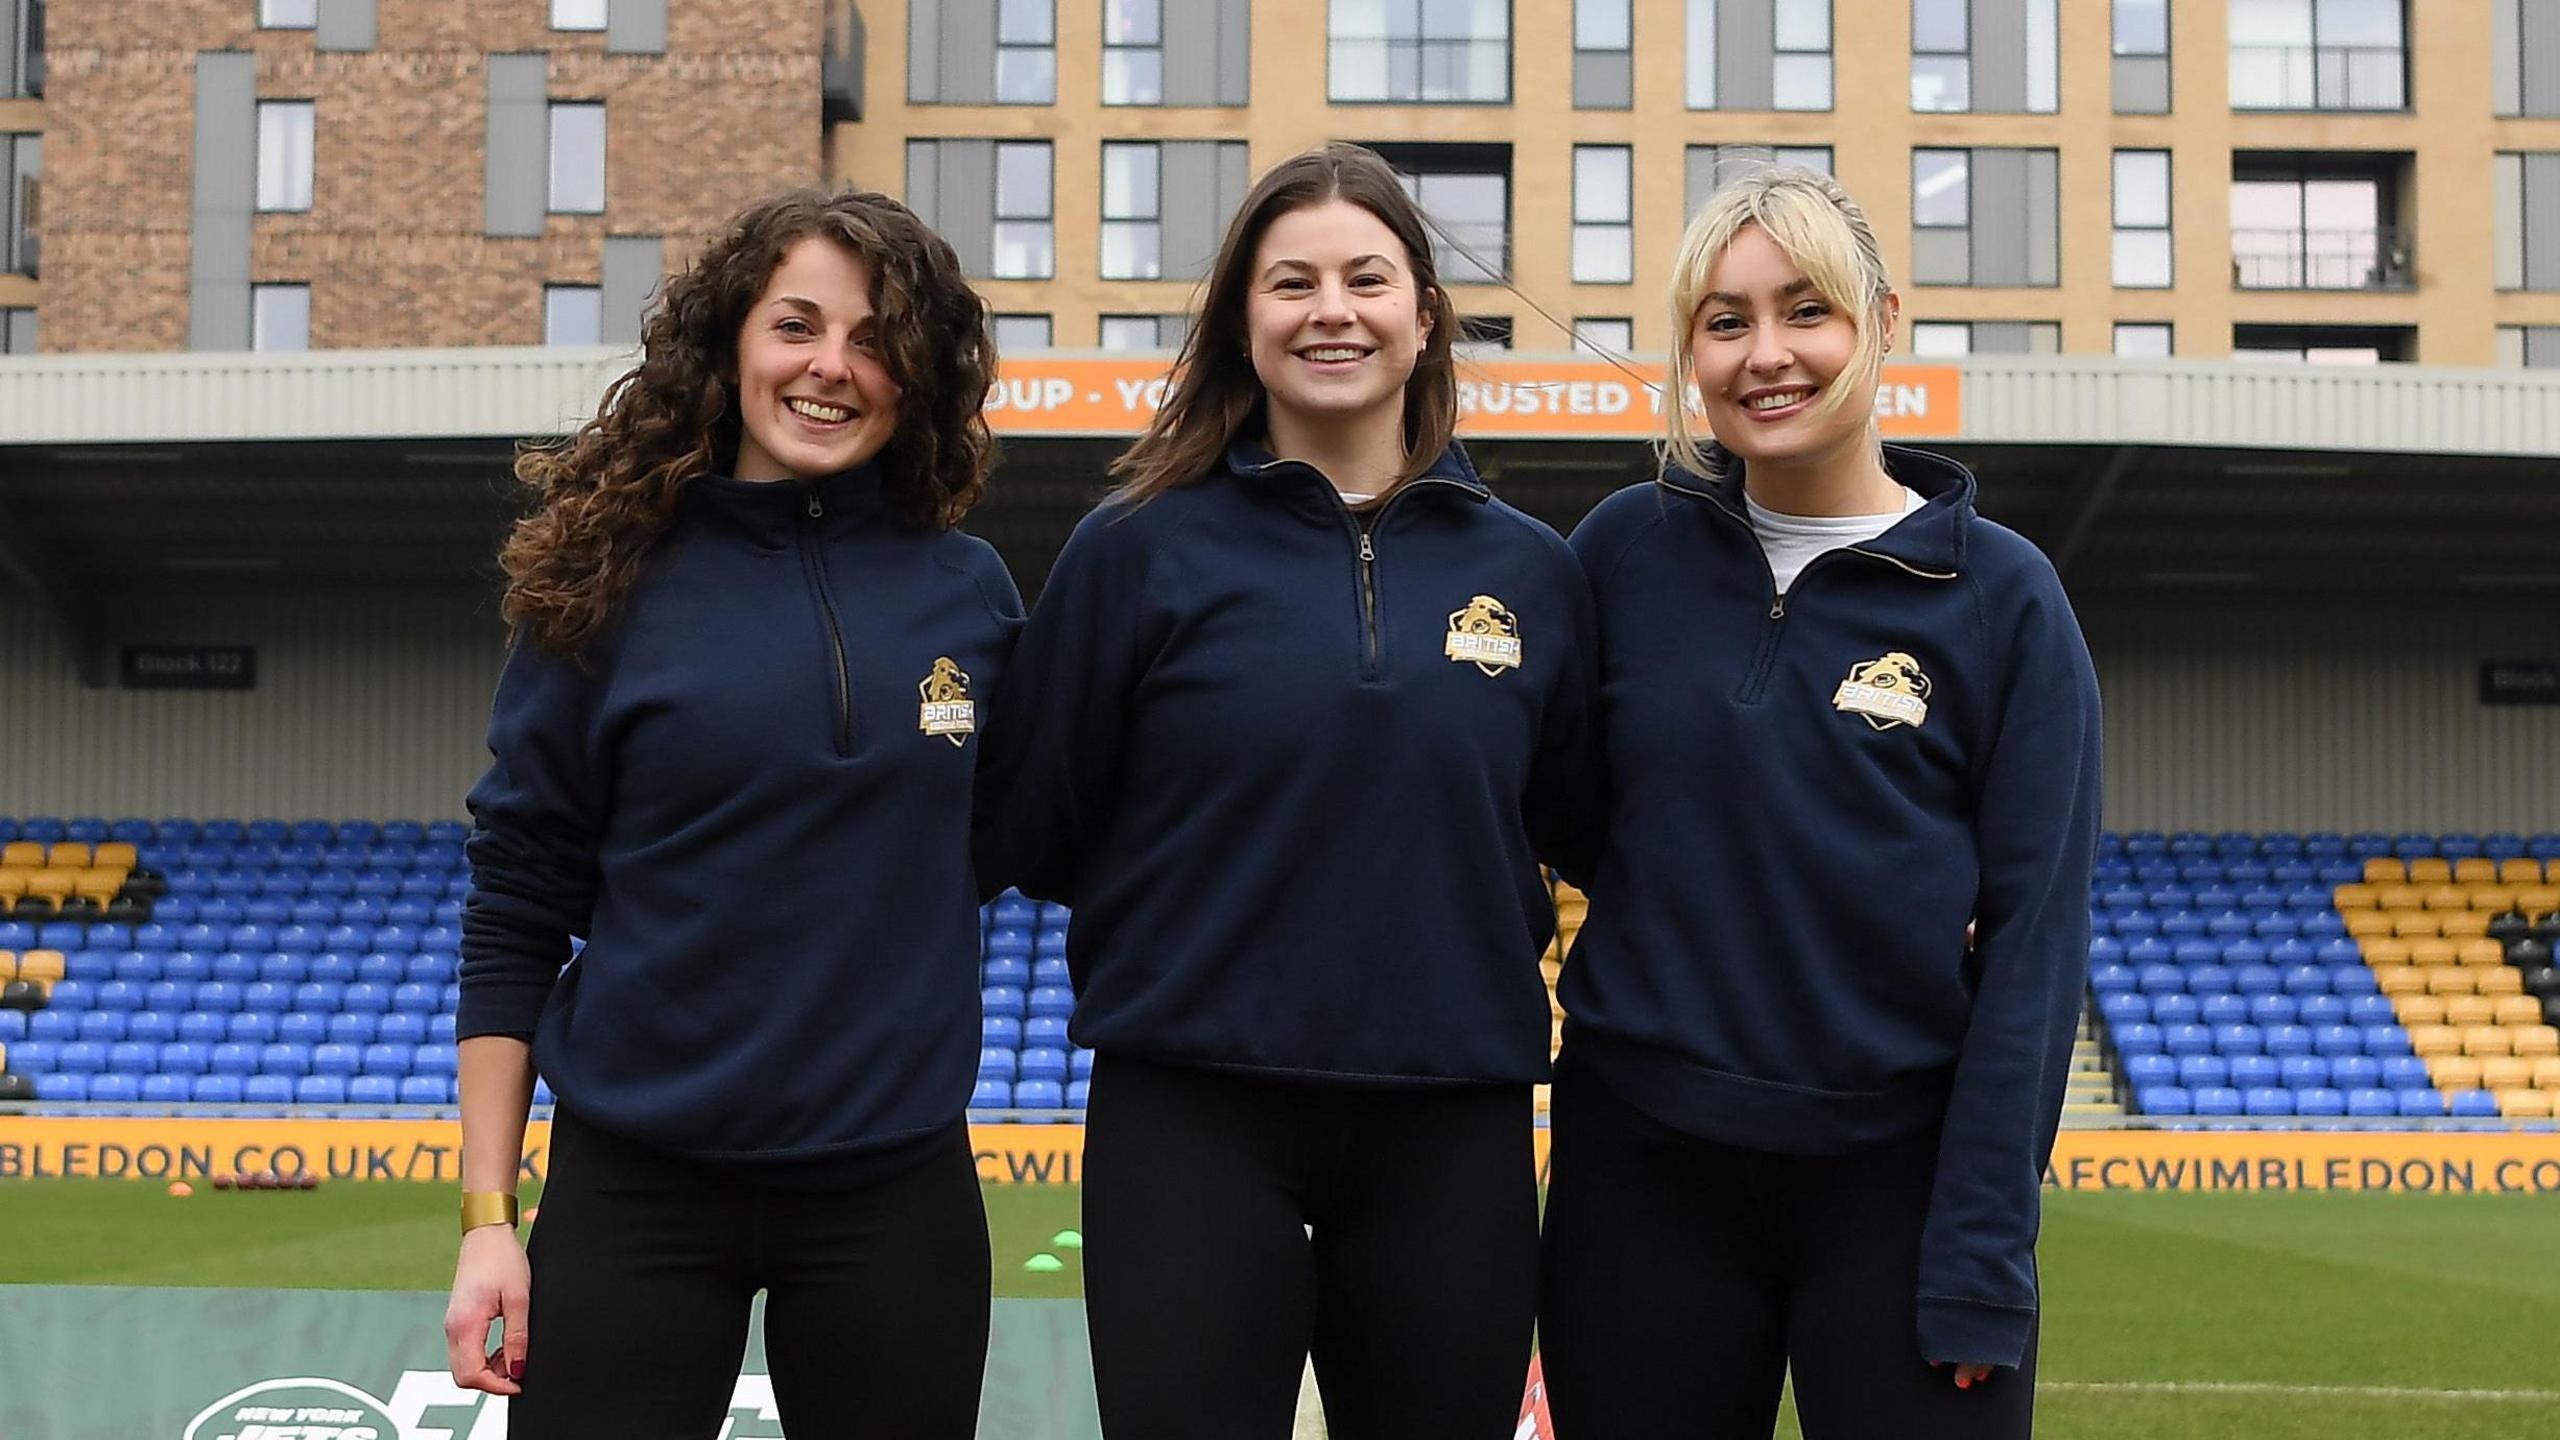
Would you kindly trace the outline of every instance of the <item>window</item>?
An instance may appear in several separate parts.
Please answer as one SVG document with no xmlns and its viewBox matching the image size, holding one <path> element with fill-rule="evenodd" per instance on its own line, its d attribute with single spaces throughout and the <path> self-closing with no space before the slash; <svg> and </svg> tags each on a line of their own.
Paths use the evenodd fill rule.
<svg viewBox="0 0 2560 1440">
<path fill-rule="evenodd" d="M 2404 231 L 2384 222 L 2393 209 L 2390 157 L 2243 154 L 2235 155 L 2231 202 L 2234 279 L 2237 288 L 2326 290 L 2409 289 L 2415 282 Z"/>
<path fill-rule="evenodd" d="M 2113 109 L 2116 113 L 2162 114 L 2170 110 L 2169 29 L 2168 0 L 2114 0 L 2112 16 Z"/>
<path fill-rule="evenodd" d="M 1573 323 L 1573 348 L 1578 351 L 1587 351 L 1611 358 L 1624 358 L 1634 349 L 1634 331 L 1632 319 L 1624 317 L 1577 317 Z"/>
<path fill-rule="evenodd" d="M 40 196 L 43 138 L 36 134 L 0 134 L 0 181 L 5 181 L 6 189 L 0 192 L 0 256 L 8 273 L 35 275 L 40 272 Z"/>
<path fill-rule="evenodd" d="M 2398 110 L 2406 108 L 2406 58 L 2402 0 L 2230 0 L 2230 96 L 2234 109 Z"/>
<path fill-rule="evenodd" d="M 548 208 L 551 213 L 602 213 L 605 207 L 606 132 L 604 104 L 588 102 L 555 102 L 548 106 L 549 125 Z"/>
<path fill-rule="evenodd" d="M 1833 107 L 1832 0 L 1686 0 L 1686 98 L 1690 109 L 1824 111 Z"/>
<path fill-rule="evenodd" d="M 999 313 L 992 316 L 992 331 L 999 355 L 1052 348 L 1052 318 L 1049 314 Z"/>
<path fill-rule="evenodd" d="M 2287 361 L 2315 364 L 2369 365 L 2387 362 L 2403 362 L 2415 357 L 2415 327 L 2373 327 L 2235 324 L 2233 358 L 2244 360 Z"/>
<path fill-rule="evenodd" d="M 2022 354 L 2052 354 L 2060 352 L 2060 324 L 2053 321 L 1919 321 L 1911 326 L 1912 354 L 1926 358 L 1950 358 L 1971 355 Z"/>
<path fill-rule="evenodd" d="M 1826 146 L 1776 147 L 1750 144 L 1690 145 L 1686 151 L 1685 213 L 1694 214 L 1714 192 L 1744 173 L 1772 166 L 1810 168 L 1827 175 L 1833 171 L 1832 149 Z"/>
<path fill-rule="evenodd" d="M 1916 112 L 2054 113 L 2059 108 L 2059 0 L 1911 0 L 1912 33 L 1911 108 Z M 1979 20 L 1987 34 L 1974 33 Z"/>
<path fill-rule="evenodd" d="M 2560 11 L 2544 0 L 2493 0 L 2493 114 L 2502 117 L 2560 118 Z"/>
<path fill-rule="evenodd" d="M 550 28 L 556 31 L 605 31 L 608 27 L 608 0 L 550 0 Z"/>
<path fill-rule="evenodd" d="M 1383 144 L 1372 147 L 1388 160 L 1409 192 L 1423 209 L 1433 237 L 1433 262 L 1444 283 L 1493 283 L 1508 273 L 1509 208 L 1508 203 L 1509 147 L 1500 145 L 1442 144 Z"/>
<path fill-rule="evenodd" d="M 262 352 L 304 351 L 310 349 L 310 290 L 308 284 L 264 284 L 251 286 L 252 311 L 251 350 Z"/>
<path fill-rule="evenodd" d="M 2560 151 L 2543 152 L 2500 152 L 2493 156 L 2494 285 L 2501 290 L 2560 291 Z"/>
<path fill-rule="evenodd" d="M 1574 0 L 1574 104 L 1577 108 L 1624 109 L 1632 106 L 1632 31 L 1631 0 Z"/>
<path fill-rule="evenodd" d="M 2541 325 L 2537 326 L 2498 326 L 2498 363 L 2508 367 L 2560 368 L 2560 326 Z"/>
<path fill-rule="evenodd" d="M 2123 288 L 2164 288 L 2174 283 L 2171 231 L 2170 152 L 2162 150 L 2117 150 L 2113 158 L 2113 284 Z"/>
<path fill-rule="evenodd" d="M 1179 314 L 1108 314 L 1100 317 L 1098 340 L 1101 349 L 1112 352 L 1138 352 L 1178 349 L 1187 331 L 1187 316 Z"/>
<path fill-rule="evenodd" d="M 1329 98 L 1336 102 L 1465 103 L 1507 104 L 1510 99 L 1510 0 L 1329 0 Z"/>
<path fill-rule="evenodd" d="M 44 42 L 45 0 L 0 0 L 0 98 L 42 96 L 46 46 Z"/>
<path fill-rule="evenodd" d="M 1460 322 L 1460 333 L 1453 345 L 1454 352 L 1462 358 L 1510 350 L 1513 344 L 1514 326 L 1510 316 L 1462 316 Z"/>
<path fill-rule="evenodd" d="M 270 29 L 316 29 L 318 0 L 259 0 L 259 27 Z"/>
<path fill-rule="evenodd" d="M 1632 197 L 1631 148 L 1626 146 L 1575 146 L 1573 152 L 1574 176 L 1572 245 L 1572 276 L 1577 283 L 1628 283 L 1632 281 Z"/>
<path fill-rule="evenodd" d="M 1106 105 L 1157 105 L 1163 103 L 1163 0 L 1104 0 L 1102 102 Z"/>
<path fill-rule="evenodd" d="M 307 212 L 312 208 L 315 108 L 311 101 L 272 101 L 257 103 L 259 141 L 256 165 L 256 209 L 262 212 Z"/>
<path fill-rule="evenodd" d="M 13 354 L 33 354 L 38 352 L 38 312 L 33 308 L 13 308 L 0 309 L 0 353 Z"/>
<path fill-rule="evenodd" d="M 995 94 L 996 103 L 1048 105 L 1055 102 L 1056 70 L 1054 0 L 998 0 Z"/>
<path fill-rule="evenodd" d="M 1982 147 L 1971 149 L 1914 149 L 1912 278 L 1915 284 L 2048 287 L 2059 284 L 2058 153 L 2049 149 Z"/>
<path fill-rule="evenodd" d="M 1102 148 L 1102 224 L 1100 274 L 1105 279 L 1154 279 L 1162 277 L 1161 156 L 1156 143 L 1105 143 Z"/>
<path fill-rule="evenodd" d="M 992 275 L 996 278 L 1048 279 L 1054 275 L 1054 236 L 1052 220 L 1052 160 L 1049 142 L 1002 142 L 995 147 L 996 192 L 995 196 Z"/>
<path fill-rule="evenodd" d="M 544 289 L 544 344 L 554 346 L 591 346 L 603 343 L 603 292 L 601 286 L 579 285 L 546 285 Z"/>
<path fill-rule="evenodd" d="M 2167 358 L 2173 354 L 2173 325 L 2166 323 L 2142 322 L 2117 323 L 2113 328 L 2113 350 L 2117 356 L 2131 358 Z"/>
</svg>

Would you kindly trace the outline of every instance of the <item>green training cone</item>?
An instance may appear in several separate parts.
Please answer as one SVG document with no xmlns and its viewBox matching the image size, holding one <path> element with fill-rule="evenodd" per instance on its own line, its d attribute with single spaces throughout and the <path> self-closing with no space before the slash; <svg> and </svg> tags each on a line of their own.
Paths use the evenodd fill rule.
<svg viewBox="0 0 2560 1440">
<path fill-rule="evenodd" d="M 1022 1268 L 1025 1272 L 1040 1273 L 1053 1273 L 1063 1270 L 1064 1264 L 1057 1256 L 1044 1252 L 1035 1254 L 1025 1261 Z"/>
<path fill-rule="evenodd" d="M 1054 1235 L 1051 1242 L 1054 1247 L 1073 1250 L 1081 1248 L 1083 1243 L 1081 1235 L 1077 1230 L 1065 1229 Z"/>
</svg>

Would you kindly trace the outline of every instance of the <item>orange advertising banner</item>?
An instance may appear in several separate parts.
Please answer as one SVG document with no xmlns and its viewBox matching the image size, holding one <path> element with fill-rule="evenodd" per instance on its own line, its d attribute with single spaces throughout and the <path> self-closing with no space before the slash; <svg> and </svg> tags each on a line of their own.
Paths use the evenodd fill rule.
<svg viewBox="0 0 2560 1440">
<path fill-rule="evenodd" d="M 1460 362 L 1461 438 L 1584 438 L 1652 440 L 1662 433 L 1663 368 L 1651 363 L 1621 367 L 1602 360 L 1487 360 Z M 1000 435 L 1128 437 L 1142 429 L 1163 399 L 1167 379 L 1163 362 L 1151 359 L 1031 358 L 1005 361 L 986 408 L 990 424 Z M 1962 371 L 1944 365 L 1887 365 L 1878 387 L 1876 415 L 1886 438 L 1954 438 L 1962 429 Z"/>
</svg>

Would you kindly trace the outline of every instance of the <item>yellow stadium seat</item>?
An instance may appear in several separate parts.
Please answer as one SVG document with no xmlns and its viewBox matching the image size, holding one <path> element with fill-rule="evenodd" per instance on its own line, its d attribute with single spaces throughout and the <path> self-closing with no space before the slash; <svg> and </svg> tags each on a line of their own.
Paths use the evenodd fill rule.
<svg viewBox="0 0 2560 1440">
<path fill-rule="evenodd" d="M 2445 1023 L 2448 1004 L 2446 998 L 2420 993 L 2412 993 L 2392 996 L 2396 1015 L 2403 1026 L 2410 1029 L 2423 1025 L 2440 1025 Z"/>
<path fill-rule="evenodd" d="M 2423 967 L 2450 966 L 2458 963 L 2458 950 L 2454 942 L 2442 939 L 2422 939 L 2409 941 L 2409 963 Z"/>
<path fill-rule="evenodd" d="M 2449 941 L 2461 941 L 2484 936 L 2490 916 L 2488 912 L 2473 909 L 2454 912 L 2440 912 L 2440 927 L 2442 935 Z"/>
<path fill-rule="evenodd" d="M 78 873 L 75 894 L 96 900 L 101 906 L 113 900 L 122 889 L 128 872 L 120 868 L 93 868 Z"/>
<path fill-rule="evenodd" d="M 2427 1067 L 2431 1081 L 2437 1088 L 2450 1091 L 2480 1089 L 2481 1062 L 2474 1058 L 2458 1056 L 2444 1056 L 2430 1059 Z"/>
<path fill-rule="evenodd" d="M 2541 887 L 2519 887 L 2516 909 L 2534 918 L 2560 910 L 2560 887 L 2546 885 Z"/>
<path fill-rule="evenodd" d="M 25 841 L 13 841 L 0 846 L 0 866 L 15 868 L 42 869 L 45 864 L 45 848 L 41 843 Z"/>
<path fill-rule="evenodd" d="M 2516 1027 L 2506 1027 L 2511 1038 L 2513 1054 L 2523 1057 L 2537 1059 L 2560 1057 L 2560 1030 L 2548 1024 Z"/>
<path fill-rule="evenodd" d="M 2509 1118 L 2548 1118 L 2554 1115 L 2554 1101 L 2560 1097 L 2550 1092 L 2530 1089 L 2511 1089 L 2498 1092 L 2497 1097 L 2501 1114 Z"/>
<path fill-rule="evenodd" d="M 2359 910 L 2344 913 L 2343 920 L 2349 934 L 2360 939 L 2375 936 L 2388 937 L 2393 933 L 2394 919 L 2391 914 L 2378 910 Z"/>
<path fill-rule="evenodd" d="M 2384 935 L 2358 937 L 2358 943 L 2363 957 L 2369 966 L 2376 967 L 2407 964 L 2410 943 Z"/>
<path fill-rule="evenodd" d="M 2450 883 L 2443 883 L 2426 888 L 2422 902 L 2425 908 L 2434 911 L 2467 911 L 2470 907 L 2470 897 L 2467 889 Z"/>
<path fill-rule="evenodd" d="M 17 959 L 16 978 L 49 984 L 63 978 L 65 971 L 65 956 L 60 951 L 41 949 L 22 952 Z"/>
<path fill-rule="evenodd" d="M 2427 993 L 2447 997 L 2476 994 L 2478 986 L 2476 973 L 2468 969 L 2452 965 L 2426 965 L 2420 967 L 2425 977 Z"/>
<path fill-rule="evenodd" d="M 2337 886 L 2333 893 L 2333 903 L 2340 912 L 2374 909 L 2377 905 L 2377 892 L 2373 886 L 2361 883 L 2350 883 Z"/>
<path fill-rule="evenodd" d="M 2435 938 L 2441 936 L 2441 920 L 2435 913 L 2415 910 L 2389 912 L 2393 918 L 2392 934 L 2401 939 L 2420 939 Z"/>
<path fill-rule="evenodd" d="M 2458 884 L 2487 883 L 2496 879 L 2496 862 L 2485 858 L 2471 857 L 2455 861 L 2452 867 L 2452 880 Z"/>
<path fill-rule="evenodd" d="M 2531 1060 L 2533 1081 L 2536 1088 L 2560 1092 L 2560 1057 L 2535 1057 Z"/>
<path fill-rule="evenodd" d="M 2495 1002 L 2478 994 L 2447 996 L 2444 1023 L 2459 1028 L 2495 1024 Z"/>
<path fill-rule="evenodd" d="M 16 978 L 17 954 L 13 951 L 0 949 L 0 983 Z"/>
<path fill-rule="evenodd" d="M 2408 879 L 2413 884 L 2425 886 L 2440 885 L 2451 881 L 2453 874 L 2450 862 L 2438 857 L 2423 857 L 2409 861 L 2407 868 Z"/>
<path fill-rule="evenodd" d="M 2503 951 L 2498 942 L 2481 937 L 2463 939 L 2455 943 L 2457 962 L 2467 967 L 2486 967 L 2504 965 Z"/>
<path fill-rule="evenodd" d="M 2469 887 L 2470 908 L 2488 917 L 2514 909 L 2516 891 L 2514 886 L 2492 885 Z"/>
<path fill-rule="evenodd" d="M 2474 967 L 2471 973 L 2478 977 L 2477 988 L 2480 994 L 2496 998 L 2523 994 L 2523 978 L 2521 970 L 2501 965 L 2493 967 Z"/>
<path fill-rule="evenodd" d="M 49 898 L 58 909 L 61 900 L 77 890 L 77 872 L 67 869 L 48 869 L 31 874 L 27 887 L 27 896 Z"/>
<path fill-rule="evenodd" d="M 2373 857 L 2364 861 L 2364 879 L 2367 884 L 2379 886 L 2404 884 L 2408 877 L 2405 865 L 2396 857 Z"/>
<path fill-rule="evenodd" d="M 2410 1041 L 2413 1052 L 2422 1057 L 2432 1058 L 2459 1055 L 2462 1045 L 2462 1032 L 2447 1025 L 2423 1025 L 2409 1028 Z"/>
<path fill-rule="evenodd" d="M 2515 1031 L 2503 1026 L 2489 1024 L 2464 1028 L 2461 1032 L 2463 1054 L 2477 1058 L 2512 1055 Z"/>
<path fill-rule="evenodd" d="M 0 868 L 0 902 L 12 901 L 25 893 L 30 876 L 27 870 L 13 868 Z"/>
<path fill-rule="evenodd" d="M 106 842 L 95 846 L 93 864 L 99 866 L 115 866 L 129 871 L 138 865 L 138 851 L 136 846 L 127 842 Z"/>
<path fill-rule="evenodd" d="M 2514 886 L 2525 886 L 2538 885 L 2543 879 L 2543 869 L 2540 862 L 2530 857 L 2517 857 L 2499 863 L 2497 879 L 2504 884 Z"/>
<path fill-rule="evenodd" d="M 2492 1019 L 2494 1023 L 2518 1026 L 2530 1026 L 2542 1023 L 2540 1001 L 2534 997 L 2520 993 L 2490 997 L 2493 1010 Z"/>
<path fill-rule="evenodd" d="M 2386 967 L 2376 967 L 2376 981 L 2382 993 L 2395 996 L 2423 994 L 2427 992 L 2426 973 L 2414 966 L 2400 964 Z"/>
<path fill-rule="evenodd" d="M 2482 1063 L 2481 1089 L 2501 1090 L 2530 1088 L 2532 1073 L 2530 1061 L 2509 1056 L 2486 1058 Z"/>
<path fill-rule="evenodd" d="M 48 852 L 47 863 L 50 868 L 65 869 L 84 869 L 90 866 L 93 856 L 92 847 L 87 843 L 72 841 L 62 841 L 52 845 Z"/>
<path fill-rule="evenodd" d="M 2425 892 L 2421 887 L 2405 884 L 2386 884 L 2378 886 L 2376 892 L 2378 906 L 2385 910 L 2415 910 L 2423 908 Z"/>
</svg>

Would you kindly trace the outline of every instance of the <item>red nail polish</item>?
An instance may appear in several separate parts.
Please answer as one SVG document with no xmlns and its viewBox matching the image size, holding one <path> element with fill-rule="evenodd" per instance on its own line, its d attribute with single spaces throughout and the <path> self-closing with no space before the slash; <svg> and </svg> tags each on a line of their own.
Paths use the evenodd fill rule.
<svg viewBox="0 0 2560 1440">
<path fill-rule="evenodd" d="M 1969 1389 L 1971 1383 L 1970 1378 L 1960 1373 L 1957 1377 L 1956 1384 L 1960 1390 Z"/>
<path fill-rule="evenodd" d="M 509 1375 L 512 1380 L 520 1381 L 523 1376 L 524 1366 L 522 1360 L 517 1360 L 510 1363 L 509 1368 Z"/>
</svg>

